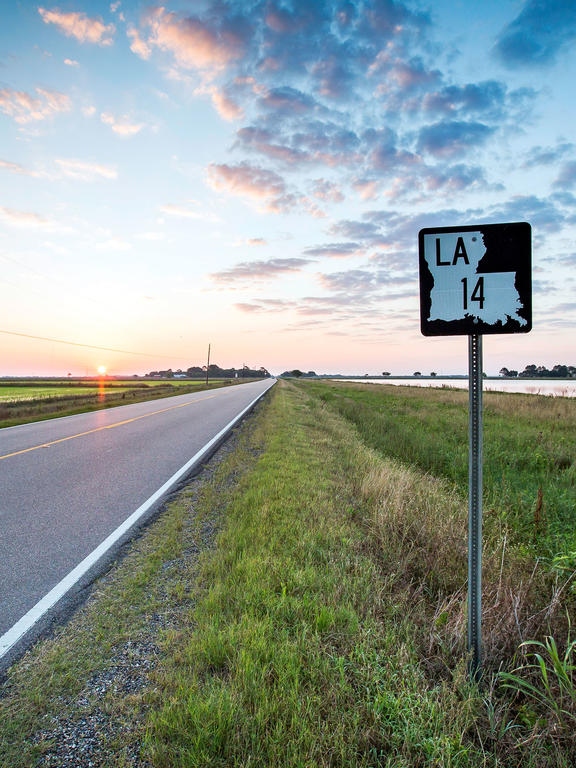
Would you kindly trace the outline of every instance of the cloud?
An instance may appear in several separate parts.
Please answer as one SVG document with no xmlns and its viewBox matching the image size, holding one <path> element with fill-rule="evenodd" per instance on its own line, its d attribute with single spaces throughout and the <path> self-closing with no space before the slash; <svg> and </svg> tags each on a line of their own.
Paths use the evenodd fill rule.
<svg viewBox="0 0 576 768">
<path fill-rule="evenodd" d="M 380 188 L 379 180 L 372 178 L 361 178 L 357 179 L 354 179 L 352 183 L 353 188 L 357 191 L 362 200 L 367 200 L 374 199 L 378 195 Z"/>
<path fill-rule="evenodd" d="M 207 171 L 207 182 L 215 191 L 224 191 L 239 197 L 254 201 L 258 206 L 262 210 L 274 213 L 287 213 L 296 209 L 306 211 L 309 215 L 319 218 L 325 217 L 324 211 L 318 207 L 312 199 L 299 193 L 287 185 L 283 177 L 272 170 L 252 165 L 245 162 L 236 165 L 210 163 Z"/>
<path fill-rule="evenodd" d="M 516 195 L 504 203 L 487 208 L 487 215 L 494 221 L 526 221 L 532 224 L 535 233 L 544 231 L 552 233 L 560 231 L 566 221 L 566 215 L 549 199 L 539 198 L 534 195 Z"/>
<path fill-rule="evenodd" d="M 23 125 L 31 122 L 44 120 L 62 112 L 71 111 L 71 102 L 69 96 L 57 91 L 36 87 L 35 90 L 39 97 L 34 97 L 25 92 L 6 88 L 0 89 L 0 110 L 14 119 L 18 124 Z"/>
<path fill-rule="evenodd" d="M 127 35 L 130 40 L 130 50 L 144 60 L 148 60 L 152 53 L 152 49 L 141 37 L 138 29 L 131 25 L 129 25 L 127 29 Z"/>
<path fill-rule="evenodd" d="M 116 167 L 104 164 L 81 160 L 60 158 L 55 160 L 63 175 L 70 178 L 87 181 L 91 181 L 99 179 L 115 180 L 118 175 Z"/>
<path fill-rule="evenodd" d="M 72 37 L 82 43 L 87 42 L 104 46 L 112 45 L 115 28 L 114 24 L 105 25 L 101 19 L 88 18 L 84 12 L 62 12 L 58 9 L 49 10 L 42 8 L 37 8 L 45 24 L 54 24 L 67 36 Z"/>
<path fill-rule="evenodd" d="M 420 130 L 417 145 L 419 151 L 423 151 L 438 157 L 450 158 L 464 154 L 471 150 L 482 146 L 497 129 L 480 122 L 441 121 L 424 127 Z"/>
<path fill-rule="evenodd" d="M 136 123 L 132 122 L 128 115 L 117 117 L 108 112 L 104 112 L 100 115 L 102 123 L 111 127 L 112 131 L 123 138 L 129 138 L 139 133 L 145 127 L 145 123 Z"/>
<path fill-rule="evenodd" d="M 313 262 L 312 260 L 299 258 L 277 258 L 264 261 L 258 261 L 242 262 L 229 269 L 220 271 L 209 275 L 216 283 L 230 285 L 239 282 L 268 281 L 285 274 L 300 272 L 303 267 Z"/>
<path fill-rule="evenodd" d="M 242 56 L 250 31 L 247 21 L 238 15 L 217 15 L 205 20 L 192 16 L 183 18 L 174 13 L 168 12 L 162 7 L 158 7 L 149 14 L 146 20 L 150 33 L 147 45 L 156 47 L 173 55 L 178 65 L 187 69 L 196 69 L 216 72 L 224 68 L 234 60 Z"/>
<path fill-rule="evenodd" d="M 20 164 L 0 159 L 0 169 L 4 170 L 21 175 L 32 176 L 37 176 L 37 173 L 29 170 Z"/>
<path fill-rule="evenodd" d="M 214 90 L 212 93 L 212 101 L 216 109 L 222 118 L 228 121 L 233 121 L 241 119 L 244 117 L 244 110 L 230 97 L 222 91 Z"/>
<path fill-rule="evenodd" d="M 359 240 L 367 242 L 371 244 L 376 244 L 381 239 L 380 227 L 370 221 L 360 222 L 352 220 L 341 220 L 331 226 L 330 233 L 343 236 L 351 239 L 355 241 Z"/>
<path fill-rule="evenodd" d="M 246 126 L 238 131 L 235 147 L 259 154 L 286 167 L 303 167 L 307 165 L 323 165 L 331 167 L 352 166 L 365 161 L 362 151 L 362 142 L 355 132 L 329 121 L 297 119 L 292 130 L 289 120 L 284 117 L 266 119 L 263 124 Z"/>
<path fill-rule="evenodd" d="M 345 199 L 340 187 L 334 183 L 323 179 L 316 179 L 313 183 L 312 193 L 314 197 L 325 202 L 339 203 L 344 201 Z"/>
<path fill-rule="evenodd" d="M 477 113 L 497 119 L 502 115 L 506 101 L 507 91 L 503 83 L 493 80 L 477 83 L 470 83 L 463 86 L 449 85 L 438 91 L 427 93 L 423 100 L 422 105 L 425 112 L 452 116 L 462 113 L 472 114 Z"/>
<path fill-rule="evenodd" d="M 264 211 L 278 213 L 303 212 L 320 217 L 350 194 L 355 207 L 370 199 L 379 218 L 363 217 L 332 223 L 325 242 L 306 250 L 302 256 L 324 258 L 364 253 L 397 264 L 414 245 L 414 223 L 427 215 L 422 209 L 438 209 L 438 201 L 455 193 L 463 209 L 452 214 L 457 221 L 501 208 L 464 210 L 467 193 L 505 190 L 498 182 L 504 172 L 497 165 L 492 173 L 477 159 L 503 135 L 512 136 L 538 95 L 532 88 L 513 88 L 497 77 L 461 78 L 458 68 L 446 63 L 455 51 L 436 45 L 431 18 L 406 0 L 289 0 L 254 0 L 248 4 L 235 0 L 206 0 L 181 5 L 189 11 L 169 11 L 163 6 L 147 12 L 140 26 L 127 29 L 138 56 L 160 58 L 164 74 L 184 82 L 196 96 L 207 97 L 223 120 L 241 121 L 236 127 L 230 157 L 218 157 L 206 169 L 207 183 L 215 190 L 242 198 Z M 547 208 L 527 208 L 549 227 L 567 225 L 568 215 L 557 197 Z M 162 210 L 166 215 L 193 218 L 198 215 L 188 204 L 169 203 Z M 569 161 L 568 149 L 561 156 L 559 144 L 557 158 L 535 148 L 532 164 Z M 385 209 L 397 201 L 411 209 L 409 214 Z M 536 3 L 521 1 L 519 18 Z M 523 157 L 515 165 L 514 183 L 518 183 Z M 514 199 L 510 212 L 527 206 Z M 552 8 L 551 0 L 539 0 L 543 7 Z M 135 121 L 124 118 L 127 132 Z M 572 189 L 570 176 L 561 176 Z"/>
<path fill-rule="evenodd" d="M 426 13 L 414 11 L 402 3 L 391 0 L 383 0 L 379 2 L 369 3 L 360 19 L 360 28 L 363 33 L 363 37 L 368 40 L 372 39 L 376 44 L 381 43 L 385 40 L 394 39 L 401 33 L 407 30 L 420 33 L 430 26 L 430 16 Z"/>
<path fill-rule="evenodd" d="M 562 314 L 576 312 L 576 302 L 565 302 L 559 304 L 555 306 L 553 310 L 554 314 Z"/>
<path fill-rule="evenodd" d="M 261 109 L 279 114 L 289 115 L 310 113 L 316 109 L 318 105 L 315 99 L 309 95 L 297 89 L 288 86 L 284 86 L 271 89 L 259 99 L 258 105 Z"/>
<path fill-rule="evenodd" d="M 346 125 L 341 125 L 333 121 L 325 120 L 316 120 L 312 121 L 308 120 L 298 126 L 293 135 L 292 142 L 294 148 L 309 153 L 311 160 L 333 167 L 344 165 L 355 165 L 362 160 L 362 141 L 358 134 Z"/>
<path fill-rule="evenodd" d="M 225 191 L 240 197 L 246 197 L 262 204 L 265 209 L 274 212 L 287 211 L 293 208 L 297 201 L 294 195 L 289 193 L 284 179 L 274 171 L 245 163 L 233 166 L 226 164 L 210 164 L 208 171 L 208 182 L 216 191 Z"/>
<path fill-rule="evenodd" d="M 17 227 L 30 228 L 47 227 L 51 226 L 51 222 L 47 219 L 35 213 L 22 211 L 0 206 L 0 218 L 6 223 Z"/>
<path fill-rule="evenodd" d="M 240 311 L 247 313 L 276 313 L 285 311 L 297 306 L 297 302 L 279 299 L 259 299 L 258 301 L 238 303 L 234 304 L 234 307 Z"/>
<path fill-rule="evenodd" d="M 564 158 L 566 154 L 570 153 L 575 149 L 575 145 L 569 142 L 559 142 L 556 147 L 547 147 L 537 146 L 533 147 L 527 155 L 522 167 L 525 168 L 531 168 L 543 165 L 550 165 Z"/>
<path fill-rule="evenodd" d="M 336 100 L 337 99 L 344 99 L 350 96 L 353 92 L 356 81 L 354 73 L 347 68 L 344 61 L 334 54 L 321 59 L 312 67 L 311 72 L 318 82 L 318 91 L 321 96 Z"/>
<path fill-rule="evenodd" d="M 557 178 L 554 182 L 554 186 L 564 190 L 573 188 L 576 184 L 576 161 L 572 161 L 564 164 Z"/>
<path fill-rule="evenodd" d="M 373 291 L 377 283 L 376 275 L 372 272 L 365 270 L 356 269 L 335 273 L 319 275 L 320 283 L 329 290 L 340 293 L 353 294 L 358 301 L 358 294 L 364 296 Z"/>
<path fill-rule="evenodd" d="M 64 60 L 64 64 L 70 67 L 74 68 L 79 67 L 79 63 L 78 61 L 67 58 L 65 59 Z"/>
<path fill-rule="evenodd" d="M 273 134 L 269 130 L 252 126 L 248 126 L 238 131 L 236 147 L 241 147 L 246 150 L 253 151 L 266 157 L 280 162 L 286 165 L 292 165 L 301 164 L 309 159 L 306 153 L 287 146 L 275 143 Z"/>
<path fill-rule="evenodd" d="M 419 90 L 436 86 L 441 80 L 441 72 L 437 70 L 429 70 L 420 57 L 414 57 L 409 60 L 396 59 L 392 60 L 386 52 L 377 57 L 370 69 L 370 74 L 379 73 L 385 76 L 377 91 L 382 95 L 391 92 L 394 87 L 405 96 Z"/>
<path fill-rule="evenodd" d="M 527 0 L 519 15 L 502 30 L 495 45 L 495 51 L 502 63 L 511 68 L 531 66 L 539 67 L 553 64 L 561 51 L 568 47 L 576 37 L 576 16 L 573 5 L 569 0 Z"/>
<path fill-rule="evenodd" d="M 484 170 L 479 166 L 470 166 L 463 164 L 457 164 L 450 166 L 443 166 L 431 168 L 426 168 L 423 172 L 423 178 L 424 184 L 427 190 L 434 191 L 443 190 L 447 192 L 454 192 L 467 191 L 481 188 L 485 189 L 489 188 L 493 190 L 503 190 L 504 188 L 502 184 L 493 185 L 489 185 L 486 180 Z"/>
<path fill-rule="evenodd" d="M 249 313 L 258 313 L 264 311 L 264 308 L 260 305 L 252 303 L 235 303 L 233 306 L 237 309 L 242 312 Z"/>
<path fill-rule="evenodd" d="M 331 227 L 332 232 L 354 233 L 357 240 L 366 245 L 379 245 L 384 249 L 382 253 L 370 259 L 376 263 L 387 263 L 401 269 L 408 263 L 415 246 L 419 230 L 426 227 L 447 226 L 464 222 L 485 221 L 528 221 L 533 225 L 534 233 L 543 232 L 560 232 L 567 222 L 568 216 L 555 201 L 553 196 L 542 198 L 532 195 L 517 195 L 502 203 L 469 209 L 437 208 L 428 212 L 414 213 L 403 213 L 386 210 L 372 210 L 364 213 L 362 221 L 345 220 L 336 223 Z"/>
</svg>

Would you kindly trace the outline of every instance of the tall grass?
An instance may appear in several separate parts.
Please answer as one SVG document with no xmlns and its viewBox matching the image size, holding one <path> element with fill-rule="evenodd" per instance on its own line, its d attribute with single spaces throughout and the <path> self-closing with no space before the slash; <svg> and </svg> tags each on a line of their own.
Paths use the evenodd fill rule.
<svg viewBox="0 0 576 768">
<path fill-rule="evenodd" d="M 576 528 L 573 522 L 576 497 L 576 401 L 566 398 L 551 398 L 523 395 L 486 393 L 484 421 L 484 494 L 488 533 L 494 529 L 496 537 L 506 533 L 511 541 L 530 549 L 535 555 L 549 559 L 576 552 Z M 468 475 L 468 430 L 467 393 L 454 390 L 430 389 L 317 382 L 305 384 L 309 390 L 355 425 L 366 443 L 380 452 L 454 483 L 463 495 L 467 493 Z"/>
<path fill-rule="evenodd" d="M 554 415 L 557 402 L 547 406 L 541 419 L 537 403 L 521 400 L 515 409 L 513 395 L 497 402 L 495 415 L 487 410 L 488 440 L 506 427 L 507 462 L 516 468 L 508 495 L 493 481 L 498 469 L 497 451 L 488 455 L 487 495 L 494 506 L 487 508 L 483 571 L 483 636 L 485 659 L 485 711 L 478 724 L 481 741 L 503 755 L 517 753 L 517 765 L 528 765 L 527 749 L 535 765 L 570 766 L 576 759 L 573 720 L 574 643 L 570 637 L 570 617 L 576 606 L 573 587 L 576 576 L 576 554 L 570 550 L 573 534 L 567 517 L 562 519 L 562 502 L 574 497 L 571 461 L 567 468 L 554 459 L 560 447 L 574 446 L 574 436 Z M 463 654 L 466 631 L 467 531 L 466 486 L 463 475 L 466 467 L 466 397 L 458 392 L 413 392 L 312 384 L 305 388 L 351 422 L 368 445 L 374 446 L 373 465 L 367 468 L 359 491 L 368 503 L 374 546 L 404 579 L 408 590 L 431 626 L 422 649 L 434 676 L 449 668 L 454 655 Z M 536 467 L 538 484 L 534 507 L 522 510 L 520 489 L 528 484 Z M 574 402 L 562 403 L 571 425 L 574 415 Z M 545 504 L 548 499 L 547 516 L 537 520 L 534 513 Z M 559 531 L 552 537 L 548 527 L 554 514 Z M 558 549 L 567 553 L 543 558 L 538 554 Z M 525 529 L 517 524 L 522 511 L 527 517 Z M 515 492 L 516 508 L 512 507 L 510 492 Z M 530 439 L 537 435 L 530 457 Z M 546 449 L 537 450 L 547 436 Z M 565 509 L 574 511 L 572 500 Z M 501 668 L 502 674 L 490 677 Z"/>
</svg>

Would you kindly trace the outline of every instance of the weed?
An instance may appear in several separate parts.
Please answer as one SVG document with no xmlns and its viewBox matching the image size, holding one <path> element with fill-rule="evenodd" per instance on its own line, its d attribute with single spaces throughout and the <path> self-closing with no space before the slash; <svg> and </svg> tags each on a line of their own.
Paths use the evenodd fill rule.
<svg viewBox="0 0 576 768">
<path fill-rule="evenodd" d="M 501 672 L 498 677 L 502 686 L 535 702 L 554 717 L 554 730 L 573 730 L 576 723 L 576 640 L 571 640 L 569 633 L 564 652 L 560 652 L 554 637 L 548 636 L 542 641 L 533 640 L 522 643 L 519 650 L 525 654 L 526 661 L 518 666 L 511 672 Z"/>
</svg>

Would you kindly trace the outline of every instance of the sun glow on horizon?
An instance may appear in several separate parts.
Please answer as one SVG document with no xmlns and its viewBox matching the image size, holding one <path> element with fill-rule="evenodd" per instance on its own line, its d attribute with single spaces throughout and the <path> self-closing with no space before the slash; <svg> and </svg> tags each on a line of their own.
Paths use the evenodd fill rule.
<svg viewBox="0 0 576 768">
<path fill-rule="evenodd" d="M 107 369 L 106 366 L 102 365 L 99 365 L 97 369 L 98 374 L 102 376 L 106 374 L 107 373 Z"/>
</svg>

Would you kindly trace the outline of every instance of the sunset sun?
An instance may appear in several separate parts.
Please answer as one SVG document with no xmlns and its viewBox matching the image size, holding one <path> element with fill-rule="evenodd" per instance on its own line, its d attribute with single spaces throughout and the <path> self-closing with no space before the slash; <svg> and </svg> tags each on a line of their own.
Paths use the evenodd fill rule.
<svg viewBox="0 0 576 768">
<path fill-rule="evenodd" d="M 105 375 L 107 371 L 107 370 L 106 366 L 102 365 L 100 365 L 97 369 L 98 374 L 103 375 Z"/>
</svg>

